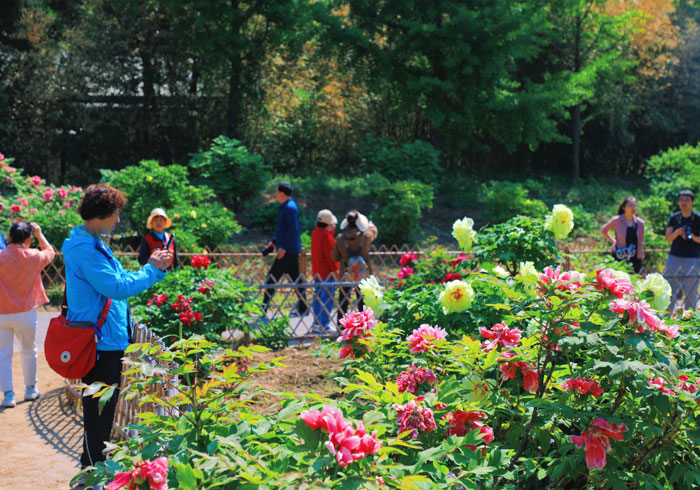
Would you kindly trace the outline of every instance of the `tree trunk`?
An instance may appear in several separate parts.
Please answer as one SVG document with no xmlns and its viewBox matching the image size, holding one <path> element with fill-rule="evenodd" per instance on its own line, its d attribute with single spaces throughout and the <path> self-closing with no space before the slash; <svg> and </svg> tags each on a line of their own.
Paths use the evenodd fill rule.
<svg viewBox="0 0 700 490">
<path fill-rule="evenodd" d="M 572 178 L 575 183 L 580 176 L 580 144 L 581 122 L 581 111 L 580 104 L 578 104 L 573 108 L 572 125 L 573 136 L 572 134 L 573 145 L 572 166 Z"/>
<path fill-rule="evenodd" d="M 241 108 L 240 79 L 240 62 L 235 57 L 231 61 L 231 71 L 229 83 L 228 105 L 226 119 L 226 135 L 230 138 L 235 138 L 240 139 L 238 134 L 240 118 Z"/>
</svg>

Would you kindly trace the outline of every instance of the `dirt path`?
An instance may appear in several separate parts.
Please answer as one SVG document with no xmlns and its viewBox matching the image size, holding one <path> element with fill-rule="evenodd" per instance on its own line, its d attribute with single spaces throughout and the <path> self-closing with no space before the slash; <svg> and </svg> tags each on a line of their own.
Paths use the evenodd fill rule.
<svg viewBox="0 0 700 490">
<path fill-rule="evenodd" d="M 50 490 L 66 490 L 70 488 L 69 482 L 78 470 L 78 461 L 81 445 L 81 420 L 72 407 L 68 405 L 63 386 L 63 380 L 49 368 L 41 351 L 39 357 L 39 388 L 42 394 L 39 400 L 31 402 L 23 402 L 24 386 L 20 361 L 17 351 L 13 357 L 13 381 L 15 391 L 18 395 L 18 406 L 11 409 L 0 409 L 0 489 L 5 490 L 35 489 Z"/>
</svg>

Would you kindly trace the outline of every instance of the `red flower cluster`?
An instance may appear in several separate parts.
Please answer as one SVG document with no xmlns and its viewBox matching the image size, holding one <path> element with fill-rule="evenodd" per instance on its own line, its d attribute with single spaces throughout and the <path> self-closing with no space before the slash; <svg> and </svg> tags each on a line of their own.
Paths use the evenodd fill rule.
<svg viewBox="0 0 700 490">
<path fill-rule="evenodd" d="M 517 346 L 523 333 L 518 329 L 511 329 L 504 323 L 498 323 L 493 326 L 491 330 L 481 327 L 479 329 L 480 334 L 487 339 L 492 339 L 492 341 L 483 343 L 482 348 L 487 352 L 491 351 L 499 344 L 507 348 Z"/>
<path fill-rule="evenodd" d="M 28 200 L 25 198 L 19 198 L 15 200 L 17 202 L 24 206 L 24 207 L 28 207 Z"/>
<path fill-rule="evenodd" d="M 168 461 L 166 457 L 160 457 L 153 461 L 146 461 L 128 472 L 122 473 L 117 473 L 113 481 L 104 488 L 107 490 L 119 490 L 126 486 L 128 490 L 137 489 L 146 489 L 145 484 L 152 490 L 167 490 L 168 486 L 167 483 Z"/>
<path fill-rule="evenodd" d="M 355 357 L 355 351 L 360 350 L 359 354 L 362 355 L 370 351 L 368 346 L 356 342 L 360 339 L 367 339 L 371 337 L 371 329 L 378 323 L 371 308 L 365 306 L 362 312 L 350 311 L 339 322 L 344 328 L 337 342 L 343 343 L 339 353 L 339 358 L 343 359 L 349 356 L 354 359 Z"/>
<path fill-rule="evenodd" d="M 684 375 L 680 375 L 678 379 L 680 380 L 679 389 L 680 389 L 687 392 L 691 394 L 695 393 L 698 389 L 697 385 L 693 384 L 689 384 L 687 383 L 689 380 L 688 376 Z"/>
<path fill-rule="evenodd" d="M 32 184 L 35 188 L 36 187 L 42 184 L 42 179 L 38 176 L 34 176 L 29 179 L 31 186 Z"/>
<path fill-rule="evenodd" d="M 557 266 L 554 270 L 548 265 L 539 276 L 540 282 L 537 293 L 541 295 L 545 294 L 550 288 L 557 290 L 567 290 L 573 292 L 577 291 L 581 286 L 580 278 L 578 273 L 574 271 L 567 271 L 561 274 L 561 266 Z"/>
<path fill-rule="evenodd" d="M 411 438 L 418 438 L 419 432 L 429 432 L 437 429 L 432 410 L 417 405 L 415 400 L 410 400 L 406 405 L 393 404 L 394 409 L 397 413 L 397 417 L 396 422 L 399 426 L 399 434 L 411 429 Z"/>
<path fill-rule="evenodd" d="M 66 199 L 68 194 L 68 192 L 66 189 L 60 188 L 62 189 L 58 189 L 57 192 L 58 196 L 62 199 Z"/>
<path fill-rule="evenodd" d="M 580 395 L 585 395 L 589 393 L 595 397 L 600 397 L 605 391 L 598 385 L 597 381 L 586 378 L 577 377 L 568 379 L 560 386 L 564 391 L 574 390 L 578 391 Z"/>
<path fill-rule="evenodd" d="M 618 425 L 605 420 L 601 418 L 597 418 L 591 423 L 591 428 L 583 432 L 580 436 L 570 435 L 570 441 L 574 443 L 580 448 L 585 445 L 586 461 L 588 468 L 597 468 L 601 469 L 605 467 L 607 463 L 606 454 L 611 449 L 610 438 L 615 440 L 622 441 L 623 437 L 622 433 L 628 430 L 627 426 L 623 424 Z"/>
<path fill-rule="evenodd" d="M 397 384 L 400 392 L 404 392 L 407 391 L 413 395 L 417 394 L 418 385 L 424 383 L 433 384 L 438 382 L 438 379 L 432 370 L 428 370 L 424 368 L 411 365 L 408 370 L 401 372 L 397 379 Z"/>
<path fill-rule="evenodd" d="M 417 255 L 416 254 L 412 252 L 408 252 L 403 254 L 400 260 L 400 265 L 404 267 L 408 266 L 412 266 L 416 263 L 417 259 Z"/>
<path fill-rule="evenodd" d="M 191 306 L 192 298 L 186 298 L 180 294 L 175 302 L 171 304 L 171 308 L 175 311 L 180 313 L 179 318 L 182 324 L 189 327 L 193 321 L 201 321 L 203 317 L 201 313 L 193 311 Z"/>
<path fill-rule="evenodd" d="M 212 282 L 208 281 L 204 281 L 200 286 L 198 290 L 201 293 L 207 295 L 211 294 L 211 290 L 216 286 Z"/>
<path fill-rule="evenodd" d="M 351 422 L 345 420 L 341 411 L 329 406 L 324 406 L 321 412 L 312 409 L 301 413 L 302 420 L 313 429 L 320 429 L 330 435 L 324 446 L 334 455 L 339 465 L 344 467 L 355 461 L 363 458 L 369 454 L 376 454 L 382 445 L 382 441 L 377 441 L 377 430 L 368 435 L 363 423 L 359 423 L 356 431 L 353 427 Z"/>
<path fill-rule="evenodd" d="M 44 192 L 43 195 L 44 200 L 49 201 L 54 198 L 54 191 L 50 187 L 46 187 Z"/>
<path fill-rule="evenodd" d="M 530 392 L 535 392 L 538 387 L 538 371 L 524 361 L 515 361 L 511 362 L 501 362 L 500 367 L 503 380 L 514 379 L 518 371 L 520 371 L 522 375 L 524 388 Z M 514 356 L 516 354 L 510 353 L 504 353 L 501 357 L 507 359 Z"/>
<path fill-rule="evenodd" d="M 493 429 L 483 423 L 480 419 L 486 419 L 487 415 L 478 411 L 470 411 L 456 410 L 454 413 L 450 412 L 442 418 L 448 420 L 448 428 L 447 433 L 449 437 L 453 435 L 461 437 L 474 430 L 478 430 L 481 435 L 484 442 L 488 444 L 494 440 Z M 468 445 L 472 450 L 476 450 L 476 445 Z M 485 446 L 482 449 L 482 457 L 485 453 Z"/>
<path fill-rule="evenodd" d="M 401 268 L 397 275 L 398 279 L 404 279 L 412 276 L 414 272 L 413 268 L 409 266 L 406 266 Z"/>
<path fill-rule="evenodd" d="M 199 255 L 194 255 L 191 260 L 191 265 L 193 268 L 200 269 L 207 269 L 211 262 L 209 258 L 205 256 Z"/>
<path fill-rule="evenodd" d="M 599 284 L 595 285 L 597 290 L 607 289 L 614 296 L 621 299 L 626 294 L 632 294 L 634 291 L 634 287 L 627 279 L 615 277 L 614 272 L 610 269 L 602 269 L 597 271 L 595 281 Z"/>
<path fill-rule="evenodd" d="M 15 213 L 16 214 L 21 212 L 21 208 L 19 205 L 13 204 L 15 205 L 11 205 L 10 208 L 11 213 Z"/>
<path fill-rule="evenodd" d="M 458 273 L 452 273 L 448 272 L 445 276 L 440 282 L 442 284 L 452 281 L 456 280 L 460 280 L 462 279 L 462 275 Z"/>
<path fill-rule="evenodd" d="M 147 302 L 147 306 L 153 304 L 154 304 L 158 307 L 162 306 L 167 303 L 168 298 L 169 297 L 165 294 L 158 295 L 157 293 Z"/>
<path fill-rule="evenodd" d="M 648 377 L 648 384 L 652 387 L 656 388 L 665 394 L 670 395 L 676 395 L 675 391 L 673 389 L 666 386 L 667 382 L 662 378 L 658 378 Z"/>
</svg>

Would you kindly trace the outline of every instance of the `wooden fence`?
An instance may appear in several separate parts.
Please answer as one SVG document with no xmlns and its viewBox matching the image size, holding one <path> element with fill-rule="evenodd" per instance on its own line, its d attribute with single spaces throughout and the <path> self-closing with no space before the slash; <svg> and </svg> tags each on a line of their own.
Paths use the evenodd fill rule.
<svg viewBox="0 0 700 490">
<path fill-rule="evenodd" d="M 140 422 L 138 415 L 140 413 L 155 412 L 156 407 L 151 403 L 142 403 L 138 396 L 129 399 L 125 398 L 127 388 L 138 379 L 138 375 L 129 375 L 123 374 L 120 383 L 120 392 L 117 404 L 112 435 L 114 439 L 125 440 L 130 438 L 131 434 L 123 428 L 128 425 Z M 134 342 L 156 345 L 162 349 L 166 348 L 160 339 L 143 325 L 137 325 L 134 329 Z M 164 376 L 158 384 L 151 385 L 149 389 L 159 396 L 168 396 L 176 389 L 177 379 L 170 376 Z M 65 381 L 69 398 L 75 406 L 80 406 L 82 395 L 74 386 L 82 383 L 80 379 L 70 380 L 66 379 Z M 130 366 L 124 365 L 123 372 L 128 370 Z M 135 352 L 132 356 L 139 355 Z"/>
</svg>

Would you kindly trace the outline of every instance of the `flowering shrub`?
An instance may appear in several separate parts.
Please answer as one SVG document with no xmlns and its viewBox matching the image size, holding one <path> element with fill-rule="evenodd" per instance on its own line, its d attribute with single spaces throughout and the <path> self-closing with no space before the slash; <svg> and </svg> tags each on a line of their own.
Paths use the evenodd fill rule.
<svg viewBox="0 0 700 490">
<path fill-rule="evenodd" d="M 245 332 L 250 331 L 251 315 L 260 312 L 260 308 L 255 299 L 257 291 L 241 281 L 234 280 L 227 271 L 214 268 L 206 269 L 210 260 L 202 256 L 195 256 L 192 260 L 199 268 L 183 267 L 167 274 L 165 279 L 132 301 L 136 317 L 169 343 L 198 333 L 213 342 L 222 343 L 221 333 L 227 330 L 238 329 Z"/>
<path fill-rule="evenodd" d="M 586 272 L 566 271 L 552 263 L 541 266 L 517 256 L 509 262 L 524 266 L 506 276 L 471 258 L 458 258 L 452 263 L 439 253 L 413 265 L 415 274 L 383 290 L 381 310 L 347 313 L 340 342 L 327 347 L 344 362 L 336 378 L 344 395 L 331 401 L 313 394 L 283 395 L 271 416 L 258 415 L 249 409 L 252 395 L 242 387 L 246 374 L 221 365 L 223 354 L 207 353 L 199 339 L 179 340 L 176 350 L 158 357 L 178 363 L 177 374 L 199 376 L 172 400 L 147 399 L 176 408 L 187 403 L 194 410 L 191 416 L 146 415 L 137 438 L 118 444 L 112 463 L 98 468 L 105 481 L 147 459 L 169 455 L 168 483 L 179 488 L 344 488 L 508 488 L 692 488 L 700 476 L 700 458 L 697 454 L 700 365 L 700 344 L 693 332 L 700 323 L 697 312 L 674 317 L 653 309 L 639 280 L 604 269 Z M 467 309 L 444 312 L 445 285 L 438 281 L 447 271 L 462 274 L 473 291 Z M 196 311 L 196 293 L 181 293 Z M 151 295 L 151 309 L 164 298 Z M 213 373 L 199 375 L 205 363 Z M 139 388 L 147 395 L 149 386 L 150 380 Z"/>
</svg>

